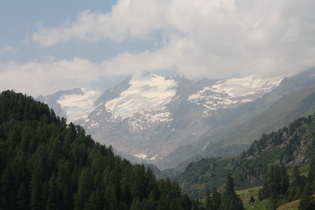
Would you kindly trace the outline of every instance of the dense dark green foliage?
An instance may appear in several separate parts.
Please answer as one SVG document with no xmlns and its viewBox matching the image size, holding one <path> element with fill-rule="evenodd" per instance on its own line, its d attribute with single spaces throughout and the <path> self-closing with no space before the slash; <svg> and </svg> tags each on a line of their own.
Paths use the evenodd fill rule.
<svg viewBox="0 0 315 210">
<path fill-rule="evenodd" d="M 287 193 L 289 189 L 289 177 L 287 173 L 287 171 L 284 165 L 277 165 L 273 164 L 275 165 L 271 165 L 269 173 L 268 179 L 265 183 L 261 191 L 261 195 L 259 195 L 260 199 L 262 200 L 269 197 L 273 196 L 277 198 L 280 198 L 287 194 Z"/>
<path fill-rule="evenodd" d="M 315 177 L 313 176 L 315 172 L 315 159 L 311 159 L 309 166 L 309 171 L 307 177 L 301 176 L 298 168 L 296 167 L 293 168 L 291 179 L 291 183 L 289 183 L 289 177 L 283 164 L 281 165 L 271 165 L 269 172 L 269 176 L 263 186 L 259 191 L 259 195 L 258 196 L 260 200 L 265 200 L 263 199 L 269 198 L 269 209 L 274 209 L 283 203 L 299 199 L 301 199 L 299 209 L 313 209 L 315 206 L 315 202 L 311 196 L 315 193 Z"/>
<path fill-rule="evenodd" d="M 217 188 L 214 187 L 212 190 L 212 192 L 209 190 L 207 191 L 205 207 L 206 207 L 206 210 L 215 210 L 219 209 L 221 204 L 221 200 L 222 194 L 217 191 Z"/>
<path fill-rule="evenodd" d="M 295 166 L 292 171 L 291 180 L 290 186 L 288 194 L 288 199 L 291 200 L 295 200 L 300 198 L 304 191 L 304 189 L 303 189 L 306 184 L 306 182 L 307 180 L 305 176 L 301 176 L 300 171 L 297 166 Z"/>
<path fill-rule="evenodd" d="M 195 209 L 204 210 L 242 210 L 244 209 L 243 204 L 241 200 L 234 190 L 234 182 L 231 174 L 226 175 L 226 182 L 224 186 L 224 189 L 223 194 L 219 193 L 215 187 L 211 190 L 207 190 L 207 194 L 205 199 L 205 203 L 202 203 L 198 202 L 194 207 Z"/>
<path fill-rule="evenodd" d="M 225 182 L 225 178 L 226 174 L 228 174 L 232 172 L 231 168 L 225 167 L 231 163 L 232 159 L 224 158 L 212 158 L 210 159 L 203 159 L 197 162 L 192 162 L 187 166 L 185 170 L 176 180 L 181 183 L 181 187 L 193 197 L 198 198 L 204 197 L 208 189 L 212 189 L 214 187 L 218 188 L 222 186 Z M 198 186 L 202 184 L 203 186 L 202 190 L 198 190 L 191 189 L 195 186 Z"/>
<path fill-rule="evenodd" d="M 67 125 L 66 120 L 55 116 L 54 112 L 46 105 L 35 101 L 30 97 L 10 91 L 0 93 L 0 205 L 0 209 L 175 209 L 191 209 L 191 202 L 187 195 L 181 195 L 179 185 L 167 179 L 157 181 L 150 169 L 146 169 L 143 165 L 132 165 L 126 160 L 114 155 L 111 147 L 106 147 L 93 141 L 80 126 L 76 126 L 71 123 Z"/>
<path fill-rule="evenodd" d="M 233 179 L 231 174 L 228 174 L 227 176 L 223 194 L 222 193 L 220 209 L 225 210 L 242 210 L 244 209 L 243 206 L 241 199 L 237 196 L 234 190 L 234 186 Z"/>
</svg>

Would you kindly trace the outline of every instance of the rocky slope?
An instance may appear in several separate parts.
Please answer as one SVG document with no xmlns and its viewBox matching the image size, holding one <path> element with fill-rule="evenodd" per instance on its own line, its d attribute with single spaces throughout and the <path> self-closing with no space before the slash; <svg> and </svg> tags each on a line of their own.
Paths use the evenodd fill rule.
<svg viewBox="0 0 315 210">
<path fill-rule="evenodd" d="M 236 156 L 249 147 L 253 141 L 259 139 L 263 133 L 270 133 L 288 125 L 288 123 L 293 121 L 297 118 L 309 115 L 313 113 L 315 109 L 315 69 L 311 69 L 296 76 L 284 79 L 278 87 L 259 98 L 249 103 L 241 105 L 233 109 L 227 110 L 222 114 L 216 116 L 216 123 L 223 123 L 224 125 L 205 134 L 203 139 L 194 144 L 189 145 L 178 149 L 187 157 L 187 154 L 199 154 L 193 155 L 182 165 L 183 167 L 191 161 L 207 157 L 229 157 Z M 176 150 L 168 159 L 181 159 Z"/>
</svg>

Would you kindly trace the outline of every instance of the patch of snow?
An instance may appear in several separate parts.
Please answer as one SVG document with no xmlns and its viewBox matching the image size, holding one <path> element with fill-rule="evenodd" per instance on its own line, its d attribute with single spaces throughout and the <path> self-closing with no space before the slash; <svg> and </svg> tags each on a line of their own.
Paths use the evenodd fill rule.
<svg viewBox="0 0 315 210">
<path fill-rule="evenodd" d="M 99 123 L 95 122 L 97 123 L 93 123 L 92 122 L 91 127 L 95 127 L 94 128 L 99 126 Z"/>
<path fill-rule="evenodd" d="M 188 99 L 189 102 L 204 106 L 208 110 L 212 110 L 225 109 L 232 106 L 238 106 L 238 105 L 250 102 L 260 97 L 264 94 L 279 86 L 279 85 L 283 78 L 259 78 L 254 75 L 250 75 L 243 78 L 236 78 L 219 81 L 214 85 L 206 87 L 196 93 L 189 96 Z M 203 113 L 208 113 L 207 111 Z"/>
<path fill-rule="evenodd" d="M 204 146 L 203 150 L 205 150 L 209 144 L 209 142 L 206 142 L 208 143 Z"/>
<path fill-rule="evenodd" d="M 101 109 L 95 114 L 98 116 L 99 116 L 102 111 L 102 109 Z"/>
<path fill-rule="evenodd" d="M 85 120 L 88 116 L 95 108 L 94 101 L 101 95 L 100 91 L 93 90 L 89 90 L 82 88 L 81 87 L 82 94 L 78 94 L 62 95 L 57 101 L 65 112 L 66 115 L 69 122 L 74 122 L 80 120 Z"/>
<path fill-rule="evenodd" d="M 142 153 L 137 153 L 139 154 L 135 154 L 133 155 L 139 158 L 146 160 L 155 160 L 157 156 L 157 155 L 154 156 L 150 158 L 149 159 L 147 155 Z"/>
<path fill-rule="evenodd" d="M 141 126 L 144 124 L 141 120 L 135 121 L 137 120 L 129 120 L 128 122 L 130 126 L 131 124 L 132 128 L 132 129 L 136 129 L 143 130 L 149 126 L 147 124 L 146 127 Z"/>
<path fill-rule="evenodd" d="M 142 153 L 137 153 L 139 154 L 134 154 L 134 156 L 135 156 L 142 159 L 146 159 L 147 157 L 147 155 Z"/>
<path fill-rule="evenodd" d="M 157 156 L 156 154 L 155 156 L 152 156 L 154 157 L 147 159 L 150 160 L 155 160 Z"/>
<path fill-rule="evenodd" d="M 131 125 L 133 129 L 138 129 L 143 130 L 151 127 L 152 123 L 161 122 L 169 122 L 173 120 L 170 116 L 172 114 L 169 112 L 164 112 L 160 110 L 154 110 L 156 111 L 149 112 L 145 112 L 141 111 L 129 118 L 128 117 L 128 121 L 129 125 Z M 119 119 L 118 117 L 115 119 Z"/>
<path fill-rule="evenodd" d="M 212 90 L 216 92 L 222 92 L 227 93 L 229 96 L 234 97 L 239 97 L 254 94 L 258 91 L 262 91 L 267 92 L 271 91 L 273 88 L 279 86 L 279 85 L 282 80 L 282 78 L 259 78 L 254 75 L 250 75 L 243 78 L 236 78 L 228 79 L 225 81 L 216 85 L 212 86 Z"/>
<path fill-rule="evenodd" d="M 142 113 L 145 120 L 146 118 L 147 122 L 165 122 L 173 120 L 168 117 L 172 114 L 169 112 L 159 112 L 157 113 L 152 113 L 154 114 L 146 113 Z"/>
<path fill-rule="evenodd" d="M 166 105 L 169 104 L 176 93 L 175 89 L 177 84 L 172 80 L 168 80 L 163 77 L 149 74 L 144 76 L 142 75 L 137 75 L 133 76 L 129 83 L 130 87 L 121 93 L 120 96 L 105 103 L 106 111 L 113 113 L 113 118 L 121 117 L 123 119 L 131 117 L 136 113 L 140 112 L 144 113 L 148 111 L 157 110 L 164 110 Z M 157 114 L 153 116 L 153 121 L 163 119 L 169 114 L 165 112 L 164 114 Z"/>
</svg>

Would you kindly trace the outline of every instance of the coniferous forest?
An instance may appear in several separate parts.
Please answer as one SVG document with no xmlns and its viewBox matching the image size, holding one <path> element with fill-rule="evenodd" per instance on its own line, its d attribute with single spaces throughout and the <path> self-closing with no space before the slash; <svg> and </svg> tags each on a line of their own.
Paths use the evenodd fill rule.
<svg viewBox="0 0 315 210">
<path fill-rule="evenodd" d="M 0 209 L 97 209 L 191 209 L 192 203 L 187 195 L 182 195 L 178 184 L 167 179 L 157 180 L 151 170 L 146 168 L 142 165 L 134 165 L 114 154 L 111 147 L 107 147 L 95 142 L 87 135 L 82 127 L 72 124 L 67 124 L 65 119 L 57 117 L 54 112 L 47 105 L 35 101 L 30 97 L 10 91 L 0 93 L 0 172 L 1 176 L 0 185 Z"/>
</svg>

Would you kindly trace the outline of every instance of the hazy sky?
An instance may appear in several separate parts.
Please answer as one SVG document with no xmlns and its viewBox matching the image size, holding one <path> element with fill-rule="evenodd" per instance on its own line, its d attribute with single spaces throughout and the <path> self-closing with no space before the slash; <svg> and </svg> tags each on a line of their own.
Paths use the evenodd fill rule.
<svg viewBox="0 0 315 210">
<path fill-rule="evenodd" d="M 246 0 L 95 0 L 88 1 L 84 0 L 44 0 L 0 0 L 0 91 L 10 89 L 35 96 L 42 94 L 51 94 L 62 89 L 71 89 L 79 87 L 104 88 L 111 86 L 123 77 L 137 72 L 146 71 L 164 75 L 182 72 L 186 77 L 194 79 L 206 77 L 211 78 L 236 77 L 254 73 L 264 77 L 299 72 L 315 66 L 315 0 L 266 0 L 262 1 Z"/>
</svg>

